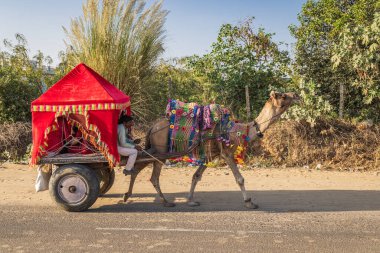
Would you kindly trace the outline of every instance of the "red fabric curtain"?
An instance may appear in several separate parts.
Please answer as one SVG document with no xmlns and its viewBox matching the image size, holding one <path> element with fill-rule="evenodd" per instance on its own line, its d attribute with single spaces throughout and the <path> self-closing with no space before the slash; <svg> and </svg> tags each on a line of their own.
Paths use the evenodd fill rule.
<svg viewBox="0 0 380 253">
<path fill-rule="evenodd" d="M 71 127 L 77 122 L 80 127 L 84 138 L 88 141 L 106 157 L 110 161 L 110 165 L 113 166 L 120 160 L 117 148 L 117 124 L 120 111 L 116 110 L 104 110 L 100 111 L 88 111 L 87 123 L 77 119 L 78 116 L 85 117 L 82 115 L 69 114 L 69 115 L 59 117 L 57 121 L 55 113 L 45 112 L 36 112 L 32 113 L 32 120 L 33 128 L 32 132 L 33 136 L 33 146 L 31 163 L 32 165 L 37 164 L 40 158 L 48 154 L 48 152 L 56 152 L 63 144 L 63 142 L 70 134 Z"/>
<path fill-rule="evenodd" d="M 32 112 L 32 129 L 33 147 L 31 157 L 31 164 L 33 165 L 37 163 L 37 161 L 39 154 L 40 147 L 43 147 L 43 144 L 45 131 L 49 126 L 53 125 L 55 118 L 55 113 L 51 112 Z"/>
</svg>

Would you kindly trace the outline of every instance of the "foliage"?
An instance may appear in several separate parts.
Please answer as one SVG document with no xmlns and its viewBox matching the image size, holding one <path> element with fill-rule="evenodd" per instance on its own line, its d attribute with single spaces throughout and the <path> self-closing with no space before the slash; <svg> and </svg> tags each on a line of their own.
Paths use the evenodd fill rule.
<svg viewBox="0 0 380 253">
<path fill-rule="evenodd" d="M 193 56 L 188 59 L 188 66 L 199 76 L 206 78 L 207 82 L 211 84 L 212 95 L 216 102 L 223 104 L 231 108 L 236 112 L 238 117 L 245 115 L 245 99 L 245 86 L 248 85 L 250 93 L 251 109 L 254 113 L 258 113 L 268 96 L 271 89 L 285 86 L 288 70 L 289 57 L 286 51 L 281 51 L 276 43 L 272 41 L 272 34 L 265 32 L 262 28 L 255 30 L 253 24 L 253 17 L 238 25 L 224 24 L 220 29 L 217 40 L 211 47 L 211 52 L 202 56 Z"/>
<path fill-rule="evenodd" d="M 46 57 L 40 52 L 31 58 L 30 58 L 28 53 L 27 42 L 24 36 L 20 34 L 15 35 L 17 42 L 14 46 L 9 40 L 4 40 L 5 50 L 0 50 L 0 123 L 8 122 L 27 121 L 31 121 L 30 105 L 31 101 L 39 96 L 47 86 L 53 82 L 54 77 L 50 75 L 45 66 L 45 64 L 50 65 L 52 61 L 51 57 Z"/>
<path fill-rule="evenodd" d="M 334 50 L 335 53 L 332 58 L 335 67 L 339 67 L 342 62 L 347 62 L 348 66 L 353 69 L 356 73 L 353 84 L 356 87 L 361 89 L 365 99 L 365 104 L 370 104 L 374 102 L 379 102 L 380 94 L 380 42 L 380 13 L 378 12 L 372 16 L 357 25 L 357 20 L 351 20 L 345 24 L 339 35 L 339 42 L 335 45 Z M 379 6 L 380 8 L 380 1 L 378 1 Z"/>
<path fill-rule="evenodd" d="M 142 117 L 147 115 L 152 105 L 146 102 L 145 97 L 150 95 L 146 92 L 150 89 L 148 80 L 151 79 L 158 58 L 164 50 L 163 46 L 164 34 L 163 26 L 168 11 L 162 10 L 162 2 L 157 2 L 146 8 L 145 1 L 133 0 L 120 0 L 110 1 L 88 0 L 83 6 L 83 16 L 72 20 L 70 30 L 64 29 L 69 39 L 65 62 L 70 69 L 79 63 L 84 62 L 95 70 L 120 89 L 132 97 L 132 109 L 137 116 Z"/>
<path fill-rule="evenodd" d="M 340 52 L 337 58 L 336 48 L 344 49 L 341 39 L 341 31 L 348 27 L 352 28 L 372 20 L 375 10 L 375 3 L 379 0 L 321 0 L 317 1 L 313 0 L 309 0 L 304 5 L 301 12 L 298 17 L 300 25 L 290 27 L 291 32 L 297 40 L 295 50 L 295 58 L 294 67 L 298 75 L 302 76 L 306 82 L 312 81 L 320 85 L 319 92 L 332 106 L 331 115 L 337 114 L 339 106 L 339 87 L 342 83 L 345 87 L 345 110 L 344 112 L 346 117 L 362 117 L 372 110 L 364 101 L 369 99 L 366 94 L 361 91 L 355 81 L 357 78 L 357 72 L 350 61 L 349 57 L 345 57 Z M 352 49 L 345 48 L 347 52 Z M 335 69 L 332 60 L 333 59 L 335 63 Z M 339 64 L 336 63 L 339 58 Z"/>
<path fill-rule="evenodd" d="M 147 100 L 155 104 L 152 108 L 152 117 L 156 117 L 158 115 L 163 114 L 169 99 L 177 99 L 183 101 L 196 102 L 202 104 L 210 103 L 210 97 L 212 97 L 209 85 L 204 78 L 195 75 L 193 71 L 187 68 L 185 64 L 187 60 L 185 57 L 180 59 L 173 59 L 165 61 L 161 61 L 157 68 L 155 73 L 149 82 L 152 83 L 150 95 Z"/>
<path fill-rule="evenodd" d="M 320 93 L 320 85 L 319 85 L 312 81 L 306 82 L 306 83 L 302 80 L 300 80 L 298 88 L 299 95 L 302 97 L 302 105 L 295 105 L 290 108 L 289 111 L 284 114 L 284 118 L 293 119 L 298 121 L 305 120 L 314 126 L 317 119 L 325 117 L 328 115 L 332 114 L 332 107 L 329 102 L 325 100 L 323 96 Z"/>
</svg>

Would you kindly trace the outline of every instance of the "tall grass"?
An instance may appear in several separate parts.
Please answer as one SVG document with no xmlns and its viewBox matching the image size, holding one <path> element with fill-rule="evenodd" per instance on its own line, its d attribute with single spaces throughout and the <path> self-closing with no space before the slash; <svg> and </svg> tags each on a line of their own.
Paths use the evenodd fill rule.
<svg viewBox="0 0 380 253">
<path fill-rule="evenodd" d="M 147 8 L 144 0 L 88 0 L 83 5 L 83 16 L 72 19 L 70 29 L 63 28 L 69 40 L 65 42 L 68 48 L 68 64 L 70 68 L 81 62 L 83 62 L 95 70 L 120 89 L 132 97 L 132 110 L 139 118 L 144 118 L 149 111 L 149 107 L 153 105 L 148 102 L 152 88 L 148 80 L 153 74 L 157 60 L 164 50 L 163 45 L 165 34 L 164 25 L 168 12 L 162 9 L 162 2 L 156 2 Z"/>
</svg>

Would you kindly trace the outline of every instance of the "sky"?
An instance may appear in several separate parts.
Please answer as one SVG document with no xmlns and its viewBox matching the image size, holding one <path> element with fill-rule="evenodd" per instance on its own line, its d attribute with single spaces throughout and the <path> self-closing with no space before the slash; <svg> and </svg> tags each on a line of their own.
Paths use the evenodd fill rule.
<svg viewBox="0 0 380 253">
<path fill-rule="evenodd" d="M 235 24 L 249 17 L 255 16 L 255 26 L 264 28 L 266 32 L 275 33 L 274 42 L 284 42 L 290 45 L 296 41 L 290 34 L 288 27 L 292 24 L 298 24 L 297 16 L 306 0 L 164 0 L 164 9 L 169 11 L 165 27 L 166 31 L 165 52 L 162 58 L 181 57 L 195 54 L 202 55 L 210 51 L 210 46 L 216 39 L 221 25 L 227 23 Z M 82 15 L 82 0 L 0 0 L 0 41 L 7 39 L 15 41 L 14 35 L 21 32 L 26 38 L 32 55 L 39 50 L 52 57 L 54 61 L 53 66 L 58 64 L 58 52 L 65 49 L 65 42 L 66 36 L 62 27 L 69 28 L 71 19 Z M 291 46 L 285 47 L 283 49 L 291 50 Z M 0 43 L 0 50 L 4 48 Z"/>
</svg>

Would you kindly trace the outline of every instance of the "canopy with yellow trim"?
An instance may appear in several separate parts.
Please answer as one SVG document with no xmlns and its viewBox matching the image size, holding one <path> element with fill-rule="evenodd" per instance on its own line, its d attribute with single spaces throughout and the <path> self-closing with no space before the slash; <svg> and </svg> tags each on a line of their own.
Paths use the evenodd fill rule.
<svg viewBox="0 0 380 253">
<path fill-rule="evenodd" d="M 126 114 L 130 115 L 130 98 L 85 64 L 82 63 L 78 65 L 31 104 L 32 118 L 33 145 L 31 165 L 38 164 L 40 158 L 56 151 L 61 147 L 66 130 L 61 128 L 69 127 L 74 125 L 78 127 L 82 134 L 85 140 L 102 153 L 108 160 L 111 167 L 115 166 L 119 161 L 119 155 L 117 149 L 117 122 L 121 111 L 125 111 Z"/>
</svg>

